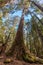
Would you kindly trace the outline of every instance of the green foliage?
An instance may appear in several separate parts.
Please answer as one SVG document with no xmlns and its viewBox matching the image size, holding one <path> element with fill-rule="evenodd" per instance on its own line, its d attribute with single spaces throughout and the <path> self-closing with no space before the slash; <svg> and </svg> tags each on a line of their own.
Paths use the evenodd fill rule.
<svg viewBox="0 0 43 65">
<path fill-rule="evenodd" d="M 0 0 L 0 2 L 3 2 L 5 0 Z"/>
</svg>

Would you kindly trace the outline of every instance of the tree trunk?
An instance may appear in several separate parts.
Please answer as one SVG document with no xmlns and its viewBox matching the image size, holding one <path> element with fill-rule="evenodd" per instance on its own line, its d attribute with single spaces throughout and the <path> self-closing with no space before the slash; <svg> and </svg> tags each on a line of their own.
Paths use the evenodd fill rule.
<svg viewBox="0 0 43 65">
<path fill-rule="evenodd" d="M 17 58 L 21 59 L 22 59 L 22 58 L 25 53 L 25 46 L 23 38 L 23 27 L 24 19 L 23 15 L 22 15 L 19 25 L 16 35 L 15 40 L 13 43 L 12 47 L 9 51 L 8 54 L 12 52 L 15 58 L 19 57 Z"/>
<path fill-rule="evenodd" d="M 33 1 L 31 2 L 36 6 L 43 12 L 43 7 L 42 7 L 38 4 Z"/>
<path fill-rule="evenodd" d="M 6 47 L 10 36 L 10 32 L 8 36 L 6 39 L 5 43 L 2 44 L 1 53 L 5 53 Z"/>
<path fill-rule="evenodd" d="M 31 16 L 32 16 L 32 14 L 37 18 L 42 25 L 43 25 L 43 22 L 39 19 L 35 13 L 28 10 Z"/>
</svg>

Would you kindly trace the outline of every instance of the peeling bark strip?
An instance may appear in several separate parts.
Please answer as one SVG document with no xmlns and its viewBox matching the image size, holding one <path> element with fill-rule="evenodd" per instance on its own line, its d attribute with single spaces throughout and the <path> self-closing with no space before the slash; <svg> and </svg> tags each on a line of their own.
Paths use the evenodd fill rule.
<svg viewBox="0 0 43 65">
<path fill-rule="evenodd" d="M 36 6 L 43 12 L 43 7 L 42 7 L 38 4 L 33 1 L 30 1 Z"/>
</svg>

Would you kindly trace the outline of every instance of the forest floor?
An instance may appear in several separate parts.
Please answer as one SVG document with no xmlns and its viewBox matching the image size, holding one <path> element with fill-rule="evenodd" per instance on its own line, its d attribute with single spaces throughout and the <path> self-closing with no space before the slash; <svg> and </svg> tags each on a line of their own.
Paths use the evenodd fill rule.
<svg viewBox="0 0 43 65">
<path fill-rule="evenodd" d="M 35 63 L 31 63 L 19 60 L 15 59 L 13 58 L 15 57 L 9 57 L 9 58 L 13 60 L 12 62 L 8 63 L 4 63 L 4 60 L 7 59 L 8 57 L 5 58 L 5 56 L 4 55 L 0 55 L 0 65 L 43 65 L 43 64 Z"/>
</svg>

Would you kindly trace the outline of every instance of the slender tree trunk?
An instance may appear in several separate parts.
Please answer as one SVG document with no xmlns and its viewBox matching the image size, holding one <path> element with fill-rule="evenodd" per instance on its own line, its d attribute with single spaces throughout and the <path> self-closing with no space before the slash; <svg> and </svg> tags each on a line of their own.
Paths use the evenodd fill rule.
<svg viewBox="0 0 43 65">
<path fill-rule="evenodd" d="M 8 36 L 6 39 L 5 43 L 2 44 L 2 49 L 1 50 L 2 52 L 0 53 L 5 53 L 6 47 L 10 36 L 10 32 Z"/>
<path fill-rule="evenodd" d="M 33 1 L 30 1 L 36 6 L 43 12 L 43 7 L 42 7 L 38 4 Z"/>
<path fill-rule="evenodd" d="M 32 14 L 37 18 L 42 25 L 43 25 L 43 23 L 37 16 L 34 12 L 29 11 L 29 12 L 31 15 L 32 17 Z"/>
<path fill-rule="evenodd" d="M 36 26 L 36 30 L 38 34 L 42 41 L 43 44 L 43 36 L 39 27 L 38 26 L 38 25 L 35 21 Z"/>
<path fill-rule="evenodd" d="M 41 48 L 43 51 L 43 36 L 41 31 L 36 22 L 37 31 L 40 37 L 42 44 L 42 48 Z"/>
<path fill-rule="evenodd" d="M 37 55 L 39 57 L 40 48 L 39 47 L 37 47 L 37 45 L 39 43 L 40 46 L 40 42 L 42 42 L 39 40 L 39 38 L 42 39 L 40 38 L 38 30 L 37 30 L 37 25 L 35 21 L 33 21 L 34 30 L 36 32 L 36 35 L 34 34 L 34 32 L 33 33 L 34 36 L 37 36 L 34 38 L 34 45 L 36 49 Z M 36 38 L 37 38 L 37 41 Z M 38 42 L 38 43 L 37 42 Z M 37 44 L 36 43 L 37 43 Z"/>
</svg>

